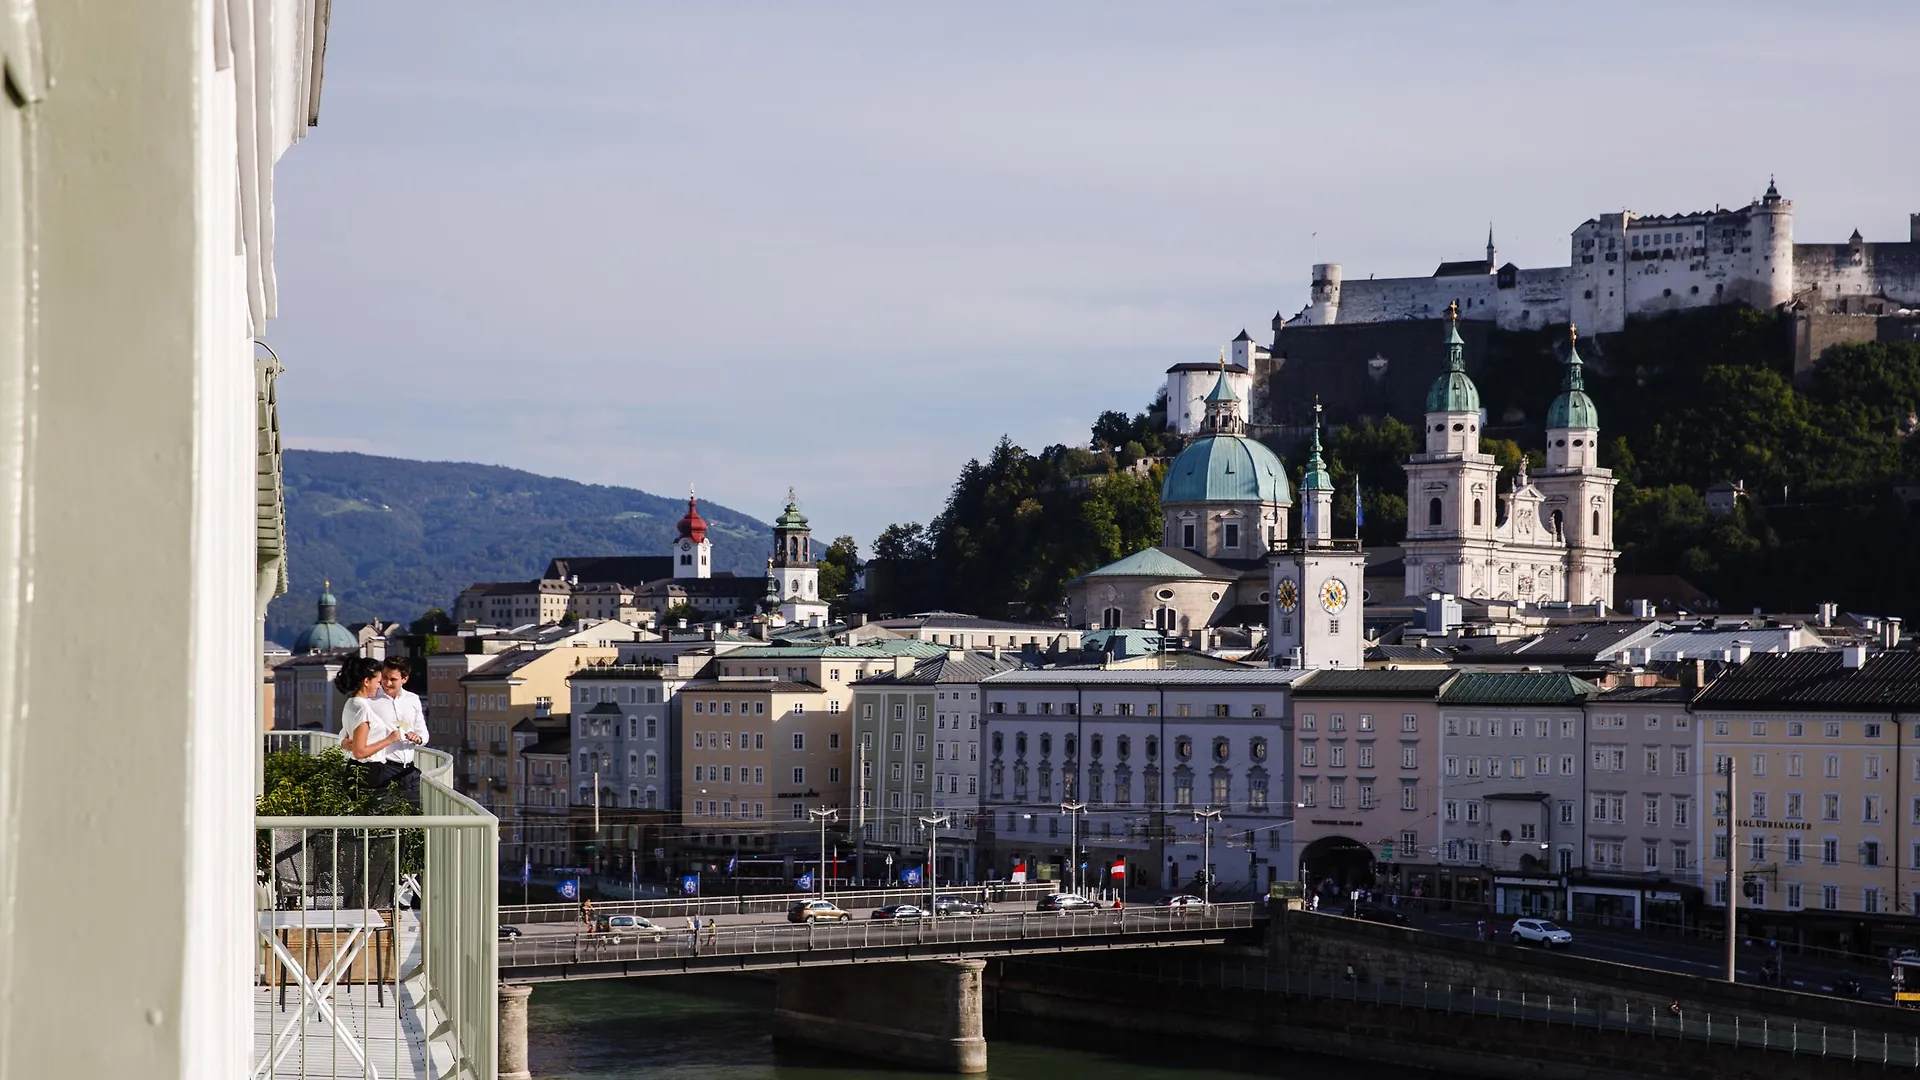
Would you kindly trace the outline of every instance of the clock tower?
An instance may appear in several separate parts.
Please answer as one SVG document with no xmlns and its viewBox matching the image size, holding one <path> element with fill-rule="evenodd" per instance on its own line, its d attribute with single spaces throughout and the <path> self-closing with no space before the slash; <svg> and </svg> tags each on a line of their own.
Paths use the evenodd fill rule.
<svg viewBox="0 0 1920 1080">
<path fill-rule="evenodd" d="M 1275 667 L 1336 668 L 1361 669 L 1364 665 L 1364 553 L 1358 538 L 1334 538 L 1332 524 L 1332 483 L 1321 452 L 1319 409 L 1317 402 L 1310 453 L 1301 484 L 1301 527 L 1298 538 L 1275 543 L 1269 554 L 1269 654 Z"/>
<path fill-rule="evenodd" d="M 673 547 L 674 577 L 678 579 L 710 578 L 712 546 L 708 536 L 708 525 L 698 513 L 696 496 L 690 486 L 687 512 L 677 525 L 678 536 Z"/>
</svg>

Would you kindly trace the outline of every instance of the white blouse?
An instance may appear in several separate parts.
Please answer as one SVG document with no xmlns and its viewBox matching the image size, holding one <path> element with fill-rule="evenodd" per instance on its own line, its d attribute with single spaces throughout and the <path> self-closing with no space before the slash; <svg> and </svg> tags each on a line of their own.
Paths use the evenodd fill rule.
<svg viewBox="0 0 1920 1080">
<path fill-rule="evenodd" d="M 343 709 L 341 725 L 341 744 L 345 748 L 353 731 L 364 723 L 367 727 L 366 742 L 372 743 L 386 737 L 392 730 L 392 726 L 373 705 L 372 699 L 357 696 L 348 699 Z M 367 757 L 356 760 L 375 761 L 385 760 L 390 748 L 383 747 Z M 353 756 L 352 751 L 348 750 L 349 757 Z"/>
</svg>

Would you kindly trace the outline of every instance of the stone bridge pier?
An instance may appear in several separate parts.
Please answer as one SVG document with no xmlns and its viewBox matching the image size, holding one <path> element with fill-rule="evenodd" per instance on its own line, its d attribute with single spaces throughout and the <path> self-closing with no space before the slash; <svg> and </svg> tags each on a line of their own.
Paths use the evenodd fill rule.
<svg viewBox="0 0 1920 1080">
<path fill-rule="evenodd" d="M 986 1073 L 987 1053 L 982 1014 L 982 960 L 959 960 L 855 964 L 787 969 L 777 973 L 775 1038 L 816 1047 L 844 1051 L 876 1060 L 930 1070 L 966 1074 Z"/>
</svg>

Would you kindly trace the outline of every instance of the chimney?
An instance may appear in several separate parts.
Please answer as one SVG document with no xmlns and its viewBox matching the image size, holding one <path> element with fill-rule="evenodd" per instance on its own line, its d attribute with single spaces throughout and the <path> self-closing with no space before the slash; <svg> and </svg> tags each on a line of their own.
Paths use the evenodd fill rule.
<svg viewBox="0 0 1920 1080">
<path fill-rule="evenodd" d="M 915 666 L 915 658 L 906 654 L 899 654 L 894 657 L 893 672 L 896 678 L 904 678 L 912 674 Z"/>
<path fill-rule="evenodd" d="M 1837 613 L 1837 603 L 1823 602 L 1818 605 L 1817 620 L 1817 625 L 1823 628 L 1830 628 Z"/>
<path fill-rule="evenodd" d="M 1698 691 L 1706 685 L 1706 661 L 1702 659 L 1694 659 L 1681 662 L 1679 672 L 1681 685 L 1691 691 Z"/>
<path fill-rule="evenodd" d="M 684 618 L 677 619 L 677 629 L 684 630 L 688 628 L 688 621 Z"/>
<path fill-rule="evenodd" d="M 1841 650 L 1842 664 L 1843 668 L 1856 670 L 1862 668 L 1866 660 L 1867 650 L 1865 645 L 1854 644 L 1845 646 Z"/>
<path fill-rule="evenodd" d="M 1902 618 L 1895 616 L 1889 616 L 1882 622 L 1881 643 L 1882 649 L 1892 649 L 1897 647 L 1901 640 L 1903 622 Z"/>
<path fill-rule="evenodd" d="M 767 623 L 763 620 L 757 620 L 753 622 L 751 629 L 751 636 L 755 639 L 761 641 L 766 641 L 768 636 L 767 631 Z"/>
<path fill-rule="evenodd" d="M 1645 646 L 1634 646 L 1625 650 L 1625 659 L 1627 664 L 1632 667 L 1639 668 L 1645 667 L 1649 661 L 1650 649 Z"/>
<path fill-rule="evenodd" d="M 1654 608 L 1650 599 L 1634 599 L 1629 602 L 1629 610 L 1634 617 L 1643 619 L 1652 618 L 1654 614 Z"/>
<path fill-rule="evenodd" d="M 864 627 L 868 620 L 867 614 L 863 612 L 848 613 L 845 617 L 845 621 L 850 628 L 855 628 Z"/>
<path fill-rule="evenodd" d="M 1596 618 L 1606 618 L 1608 614 L 1608 606 L 1605 600 L 1596 600 L 1594 603 L 1594 614 Z"/>
<path fill-rule="evenodd" d="M 1731 642 L 1727 657 L 1729 663 L 1735 665 L 1744 664 L 1751 655 L 1751 643 L 1743 639 L 1736 639 Z"/>
<path fill-rule="evenodd" d="M 823 623 L 822 617 L 817 614 L 809 616 L 809 628 L 818 629 L 822 627 Z"/>
</svg>

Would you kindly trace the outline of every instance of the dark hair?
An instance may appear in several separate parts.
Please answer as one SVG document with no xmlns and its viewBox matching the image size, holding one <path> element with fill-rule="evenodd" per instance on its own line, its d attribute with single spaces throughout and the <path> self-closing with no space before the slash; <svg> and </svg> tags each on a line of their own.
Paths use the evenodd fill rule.
<svg viewBox="0 0 1920 1080">
<path fill-rule="evenodd" d="M 398 658 L 387 658 L 381 666 L 382 670 L 398 671 L 405 677 L 410 675 L 410 668 L 407 662 Z"/>
<path fill-rule="evenodd" d="M 356 695 L 366 680 L 377 676 L 382 668 L 380 662 L 368 657 L 360 656 L 351 656 L 344 659 L 340 671 L 333 680 L 335 688 L 344 695 Z"/>
</svg>

